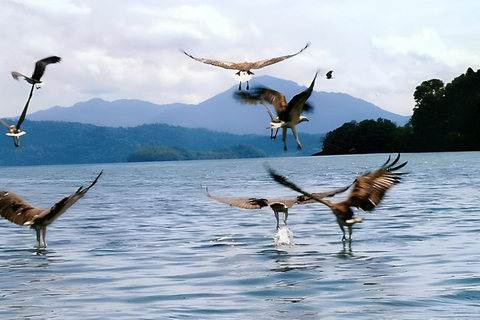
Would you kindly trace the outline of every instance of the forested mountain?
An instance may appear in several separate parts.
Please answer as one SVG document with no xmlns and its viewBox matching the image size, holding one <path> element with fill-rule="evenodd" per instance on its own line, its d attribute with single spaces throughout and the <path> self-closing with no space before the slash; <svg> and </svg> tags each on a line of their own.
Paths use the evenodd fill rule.
<svg viewBox="0 0 480 320">
<path fill-rule="evenodd" d="M 0 145 L 3 155 L 0 159 L 0 165 L 32 165 L 55 164 L 106 163 L 124 162 L 140 148 L 161 146 L 184 149 L 191 157 L 196 152 L 217 152 L 217 156 L 222 157 L 228 153 L 234 158 L 246 150 L 242 145 L 252 145 L 251 151 L 259 156 L 294 156 L 309 155 L 321 150 L 320 135 L 298 134 L 304 147 L 302 151 L 296 150 L 296 141 L 290 133 L 287 138 L 289 152 L 284 152 L 281 137 L 272 142 L 268 136 L 248 135 L 236 135 L 202 129 L 193 129 L 161 124 L 152 124 L 129 128 L 123 128 L 101 127 L 89 124 L 48 121 L 35 121 L 25 120 L 21 128 L 28 133 L 20 138 L 20 147 L 14 147 L 12 139 L 2 135 L 0 139 Z M 207 154 L 197 153 L 197 158 L 205 158 Z M 237 154 L 232 153 L 232 146 L 236 150 Z"/>
<path fill-rule="evenodd" d="M 270 119 L 263 105 L 247 105 L 239 103 L 233 98 L 233 94 L 238 91 L 238 85 L 234 85 L 229 89 L 197 105 L 179 104 L 157 105 L 149 102 L 137 100 L 120 100 L 109 102 L 99 99 L 94 99 L 76 104 L 70 107 L 55 107 L 28 115 L 29 120 L 49 120 L 88 123 L 100 126 L 125 127 L 135 127 L 143 124 L 162 123 L 190 128 L 205 128 L 210 130 L 238 134 L 251 134 L 268 135 L 270 131 L 265 129 L 270 124 Z M 409 116 L 401 116 L 384 110 L 370 103 L 343 93 L 338 93 L 314 91 L 308 101 L 314 108 L 313 112 L 305 114 L 311 121 L 300 124 L 297 128 L 298 132 L 317 134 L 325 133 L 340 126 L 345 122 L 381 118 L 388 119 L 399 125 L 403 125 L 409 120 Z M 265 86 L 283 93 L 288 100 L 307 88 L 293 82 L 268 76 L 261 76 L 252 78 L 251 87 L 260 86 Z M 321 88 L 321 81 L 317 80 L 316 88 Z"/>
</svg>

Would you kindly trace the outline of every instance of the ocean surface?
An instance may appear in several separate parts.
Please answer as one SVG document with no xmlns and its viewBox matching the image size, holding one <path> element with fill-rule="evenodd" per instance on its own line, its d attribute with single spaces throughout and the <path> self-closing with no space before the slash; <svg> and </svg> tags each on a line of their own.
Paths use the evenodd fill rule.
<svg viewBox="0 0 480 320">
<path fill-rule="evenodd" d="M 356 212 L 356 216 L 365 218 L 363 223 L 355 225 L 352 242 L 341 242 L 342 234 L 329 208 L 317 203 L 295 206 L 289 210 L 288 229 L 281 227 L 280 232 L 290 232 L 291 245 L 276 245 L 277 233 L 273 212 L 269 209 L 245 210 L 220 203 L 206 196 L 205 187 L 215 196 L 280 198 L 297 196 L 295 192 L 275 183 L 266 173 L 265 163 L 310 192 L 319 192 L 348 185 L 360 174 L 376 169 L 386 161 L 387 154 L 315 157 L 55 166 L 0 167 L 0 189 L 17 193 L 36 206 L 49 207 L 81 186 L 89 184 L 102 169 L 104 174 L 89 192 L 47 229 L 47 250 L 37 251 L 34 230 L 0 219 L 0 319 L 463 319 L 480 317 L 480 152 L 449 153 L 402 154 L 402 160 L 408 160 L 402 182 L 387 192 L 383 202 L 372 212 Z"/>
</svg>

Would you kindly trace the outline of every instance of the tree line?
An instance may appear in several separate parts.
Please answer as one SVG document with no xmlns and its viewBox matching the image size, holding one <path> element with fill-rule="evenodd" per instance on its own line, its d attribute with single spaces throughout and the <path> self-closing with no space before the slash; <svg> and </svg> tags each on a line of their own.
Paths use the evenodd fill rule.
<svg viewBox="0 0 480 320">
<path fill-rule="evenodd" d="M 246 144 L 243 144 L 235 146 L 209 151 L 194 151 L 176 147 L 156 146 L 148 146 L 140 147 L 127 157 L 127 162 L 133 162 L 160 161 L 198 160 L 223 159 L 252 158 L 261 158 L 267 156 L 265 151 Z"/>
<path fill-rule="evenodd" d="M 0 166 L 50 165 L 57 164 L 110 163 L 133 161 L 145 161 L 145 159 L 164 160 L 228 158 L 267 157 L 282 155 L 295 155 L 295 152 L 284 153 L 281 141 L 270 141 L 269 136 L 251 135 L 238 135 L 222 132 L 216 132 L 200 128 L 188 128 L 163 124 L 148 124 L 135 127 L 102 127 L 89 124 L 55 121 L 33 121 L 26 119 L 21 128 L 28 133 L 20 138 L 20 148 L 14 147 L 12 139 L 4 136 L 0 138 L 0 149 L 4 153 L 0 160 Z M 322 135 L 303 134 L 301 138 L 306 146 L 316 146 L 320 149 L 319 139 Z"/>
<path fill-rule="evenodd" d="M 399 126 L 388 120 L 380 118 L 376 120 L 365 120 L 359 123 L 354 121 L 344 124 L 340 127 L 327 133 L 323 141 L 323 151 L 317 154 L 326 155 L 334 154 L 365 153 L 413 152 L 469 151 L 480 151 L 480 70 L 474 71 L 469 67 L 465 74 L 460 75 L 450 83 L 446 85 L 439 79 L 433 79 L 422 82 L 414 91 L 415 106 L 410 121 L 404 126 Z"/>
</svg>

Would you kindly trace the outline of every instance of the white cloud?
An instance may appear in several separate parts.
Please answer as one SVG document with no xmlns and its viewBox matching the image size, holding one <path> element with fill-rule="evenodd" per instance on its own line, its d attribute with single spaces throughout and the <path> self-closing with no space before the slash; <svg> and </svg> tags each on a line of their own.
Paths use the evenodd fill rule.
<svg viewBox="0 0 480 320">
<path fill-rule="evenodd" d="M 69 106 L 77 102 L 97 97 L 108 100 L 134 98 L 161 104 L 175 102 L 198 103 L 237 84 L 231 77 L 233 72 L 194 61 L 179 52 L 180 47 L 198 57 L 235 61 L 263 59 L 295 52 L 308 42 L 312 45 L 299 56 L 254 72 L 258 76 L 267 74 L 308 86 L 316 69 L 334 70 L 335 81 L 319 81 L 315 90 L 342 92 L 370 101 L 385 109 L 402 114 L 411 114 L 415 86 L 428 79 L 438 78 L 447 83 L 470 67 L 477 69 L 480 65 L 478 36 L 480 21 L 474 13 L 479 11 L 480 3 L 470 0 L 459 3 L 444 0 L 388 2 L 376 0 L 356 1 L 349 0 L 249 1 L 236 2 L 215 0 L 207 2 L 195 0 L 130 1 L 124 0 L 48 0 L 44 1 L 22 0 L 3 0 L 0 15 L 0 58 L 0 85 L 3 89 L 1 116 L 15 116 L 26 98 L 18 83 L 12 81 L 10 71 L 31 72 L 35 61 L 50 55 L 62 56 L 62 64 L 48 69 L 44 79 L 47 84 L 35 97 L 30 112 L 56 105 Z"/>
<path fill-rule="evenodd" d="M 463 48 L 453 47 L 445 42 L 437 31 L 431 28 L 425 28 L 419 33 L 409 37 L 405 36 L 394 36 L 383 38 L 372 38 L 373 44 L 391 54 L 398 54 L 405 55 L 414 54 L 427 56 L 440 61 L 450 66 L 454 66 L 465 63 L 480 64 L 480 54 L 473 53 L 468 51 Z"/>
<path fill-rule="evenodd" d="M 90 12 L 91 8 L 84 4 L 77 5 L 68 0 L 45 0 L 41 1 L 31 0 L 13 0 L 13 2 L 29 7 L 32 7 L 46 10 L 56 12 L 64 12 L 85 14 Z"/>
</svg>

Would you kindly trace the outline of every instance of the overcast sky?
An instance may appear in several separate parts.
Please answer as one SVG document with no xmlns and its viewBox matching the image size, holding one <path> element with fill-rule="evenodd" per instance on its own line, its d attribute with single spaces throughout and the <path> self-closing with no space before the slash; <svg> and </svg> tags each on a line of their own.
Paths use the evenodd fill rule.
<svg viewBox="0 0 480 320">
<path fill-rule="evenodd" d="M 447 83 L 470 67 L 480 69 L 480 2 L 476 0 L 405 0 L 399 1 L 377 0 L 299 0 L 293 1 L 251 0 L 229 1 L 161 0 L 157 1 L 103 0 L 0 0 L 0 53 L 1 117 L 19 116 L 26 101 L 30 86 L 24 81 L 14 81 L 10 73 L 14 70 L 31 76 L 36 61 L 53 54 L 62 57 L 61 64 L 49 65 L 43 78 L 44 86 L 34 94 L 28 113 L 58 105 L 66 107 L 95 97 L 110 101 L 121 99 L 139 99 L 161 104 L 177 102 L 197 104 L 238 84 L 233 71 L 197 62 L 182 54 L 180 48 L 198 57 L 235 61 L 254 61 L 297 52 L 308 42 L 312 45 L 298 56 L 255 71 L 256 76 L 269 75 L 293 81 L 301 85 L 309 85 L 316 70 L 334 70 L 334 80 L 317 81 L 315 91 L 342 92 L 369 101 L 382 108 L 403 115 L 411 115 L 414 106 L 413 91 L 422 81 L 437 78 Z"/>
</svg>

